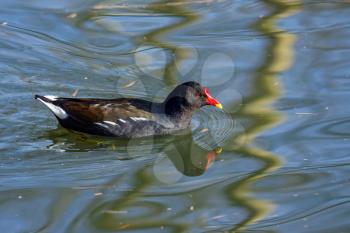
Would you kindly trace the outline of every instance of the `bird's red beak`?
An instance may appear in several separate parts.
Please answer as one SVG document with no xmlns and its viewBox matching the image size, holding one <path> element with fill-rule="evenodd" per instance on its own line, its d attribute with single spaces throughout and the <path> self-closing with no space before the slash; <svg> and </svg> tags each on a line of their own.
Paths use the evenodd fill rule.
<svg viewBox="0 0 350 233">
<path fill-rule="evenodd" d="M 209 105 L 211 105 L 221 109 L 223 108 L 221 104 L 215 99 L 210 95 L 208 88 L 204 88 L 204 92 L 207 98 L 207 102 L 205 102 Z"/>
</svg>

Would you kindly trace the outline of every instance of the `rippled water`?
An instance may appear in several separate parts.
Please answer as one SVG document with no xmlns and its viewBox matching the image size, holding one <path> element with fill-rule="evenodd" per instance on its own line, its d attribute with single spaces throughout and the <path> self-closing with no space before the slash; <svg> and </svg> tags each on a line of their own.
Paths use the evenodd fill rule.
<svg viewBox="0 0 350 233">
<path fill-rule="evenodd" d="M 2 0 L 0 12 L 0 69 L 1 77 L 0 94 L 0 148 L 1 152 L 0 169 L 0 232 L 282 232 L 350 232 L 350 195 L 349 177 L 350 87 L 349 63 L 350 59 L 350 5 L 348 1 L 239 1 L 217 0 L 147 1 L 115 1 L 71 0 L 34 1 Z M 136 96 L 160 102 L 176 84 L 187 80 L 196 80 L 209 87 L 213 95 L 223 103 L 225 111 L 206 108 L 194 114 L 191 134 L 132 140 L 121 140 L 82 136 L 60 128 L 50 113 L 32 98 L 34 94 L 48 94 L 66 96 L 112 98 L 123 96 Z"/>
</svg>

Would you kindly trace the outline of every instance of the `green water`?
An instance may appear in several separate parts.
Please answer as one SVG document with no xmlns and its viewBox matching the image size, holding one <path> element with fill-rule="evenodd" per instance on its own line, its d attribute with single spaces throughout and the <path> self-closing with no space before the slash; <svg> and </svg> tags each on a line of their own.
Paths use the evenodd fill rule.
<svg viewBox="0 0 350 233">
<path fill-rule="evenodd" d="M 349 139 L 350 125 L 350 39 L 350 4 L 346 1 L 289 1 L 285 0 L 247 1 L 229 0 L 125 1 L 62 0 L 40 1 L 1 0 L 0 17 L 0 152 L 0 232 L 12 233 L 37 232 L 254 232 L 350 232 L 350 179 Z M 157 101 L 162 101 L 175 85 L 188 80 L 196 80 L 209 88 L 213 96 L 223 104 L 224 111 L 206 107 L 194 115 L 190 133 L 157 138 L 128 140 L 87 137 L 60 128 L 52 115 L 44 106 L 33 99 L 34 94 L 101 98 L 136 97 Z"/>
</svg>

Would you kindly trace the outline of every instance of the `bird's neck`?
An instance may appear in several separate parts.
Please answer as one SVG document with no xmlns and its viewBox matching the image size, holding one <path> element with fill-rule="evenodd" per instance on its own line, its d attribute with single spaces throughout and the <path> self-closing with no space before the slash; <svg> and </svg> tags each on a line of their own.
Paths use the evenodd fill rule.
<svg viewBox="0 0 350 233">
<path fill-rule="evenodd" d="M 162 103 L 163 105 L 164 111 L 166 115 L 174 120 L 183 122 L 186 121 L 191 121 L 192 114 L 195 109 L 183 98 L 181 97 L 174 97 L 168 99 Z"/>
</svg>

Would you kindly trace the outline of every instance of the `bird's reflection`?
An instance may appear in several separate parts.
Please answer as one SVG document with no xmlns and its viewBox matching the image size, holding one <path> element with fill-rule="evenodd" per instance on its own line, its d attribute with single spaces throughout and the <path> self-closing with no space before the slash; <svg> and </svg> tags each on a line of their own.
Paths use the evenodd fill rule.
<svg viewBox="0 0 350 233">
<path fill-rule="evenodd" d="M 186 176 L 199 176 L 206 172 L 215 159 L 221 152 L 222 148 L 212 142 L 210 146 L 206 146 L 205 149 L 197 143 L 194 136 L 190 130 L 183 131 L 178 134 L 159 137 L 153 137 L 134 139 L 120 139 L 92 136 L 69 131 L 59 126 L 58 128 L 48 131 L 41 138 L 48 139 L 52 142 L 47 147 L 49 149 L 64 152 L 84 152 L 93 151 L 97 153 L 100 151 L 112 151 L 118 160 L 131 160 L 139 157 L 159 155 L 164 156 L 169 159 L 177 171 Z"/>
<path fill-rule="evenodd" d="M 198 176 L 203 174 L 210 166 L 215 160 L 216 156 L 221 152 L 220 146 L 212 150 L 208 150 L 198 146 L 194 140 L 192 140 L 192 134 L 185 137 L 181 137 L 179 136 L 175 137 L 173 141 L 165 147 L 163 151 L 178 171 L 187 176 Z"/>
</svg>

